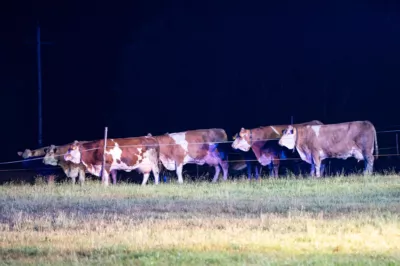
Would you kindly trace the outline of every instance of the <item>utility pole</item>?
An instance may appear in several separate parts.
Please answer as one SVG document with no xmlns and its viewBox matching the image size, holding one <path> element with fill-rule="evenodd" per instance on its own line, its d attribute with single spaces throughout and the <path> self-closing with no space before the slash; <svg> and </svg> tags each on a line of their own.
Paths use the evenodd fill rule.
<svg viewBox="0 0 400 266">
<path fill-rule="evenodd" d="M 37 22 L 36 38 L 37 54 L 37 60 L 38 90 L 38 143 L 39 147 L 42 147 L 43 143 L 43 130 L 42 126 L 43 122 L 42 115 L 42 83 L 41 62 L 41 45 L 44 44 L 51 44 L 53 43 L 45 42 L 41 42 L 40 27 L 39 22 Z"/>
</svg>

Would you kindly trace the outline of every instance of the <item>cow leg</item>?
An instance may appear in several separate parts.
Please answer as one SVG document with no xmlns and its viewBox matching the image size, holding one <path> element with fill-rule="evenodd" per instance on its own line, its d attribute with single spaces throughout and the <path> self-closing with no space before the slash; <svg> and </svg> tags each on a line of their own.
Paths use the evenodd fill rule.
<svg viewBox="0 0 400 266">
<path fill-rule="evenodd" d="M 321 171 L 320 173 L 321 167 L 321 160 L 319 156 L 315 155 L 313 157 L 313 165 L 315 165 L 315 170 L 316 174 L 315 172 L 317 178 L 320 178 L 321 176 Z"/>
<path fill-rule="evenodd" d="M 277 178 L 278 178 L 279 172 L 280 161 L 281 160 L 277 159 L 273 161 L 274 169 L 274 177 Z"/>
<path fill-rule="evenodd" d="M 144 186 L 146 185 L 150 175 L 150 173 L 143 173 L 143 180 L 141 185 Z"/>
<path fill-rule="evenodd" d="M 75 185 L 76 181 L 76 177 L 71 177 L 72 184 Z"/>
<path fill-rule="evenodd" d="M 252 171 L 251 167 L 252 169 L 251 162 L 246 161 L 247 169 L 247 173 L 248 179 L 251 179 L 251 169 Z"/>
<path fill-rule="evenodd" d="M 373 173 L 373 169 L 374 159 L 373 155 L 368 155 L 364 157 L 364 165 L 365 163 L 364 175 L 371 175 Z"/>
<path fill-rule="evenodd" d="M 320 168 L 321 176 L 324 176 L 325 171 L 325 167 L 327 165 L 323 162 L 321 162 Z"/>
<path fill-rule="evenodd" d="M 113 181 L 113 185 L 116 185 L 117 175 L 117 171 L 116 170 L 112 170 L 111 173 Z"/>
<path fill-rule="evenodd" d="M 310 176 L 313 177 L 315 176 L 315 165 L 313 161 L 311 164 L 311 169 Z"/>
<path fill-rule="evenodd" d="M 224 181 L 226 181 L 228 176 L 228 171 L 229 165 L 227 161 L 220 161 L 219 163 L 223 171 L 223 177 Z"/>
<path fill-rule="evenodd" d="M 220 172 L 220 168 L 218 164 L 216 165 L 214 165 L 215 170 L 215 174 L 213 180 L 211 181 L 215 183 L 216 182 L 217 182 Z"/>
<path fill-rule="evenodd" d="M 181 184 L 183 183 L 183 178 L 182 174 L 183 168 L 183 163 L 178 165 L 177 164 L 176 171 L 178 178 L 178 183 Z"/>
<path fill-rule="evenodd" d="M 258 165 L 255 165 L 255 179 L 258 180 L 259 176 L 259 170 Z"/>
<path fill-rule="evenodd" d="M 159 183 L 159 171 L 160 173 L 159 169 L 158 164 L 154 164 L 152 168 L 153 176 L 154 174 L 155 184 L 158 185 Z"/>
<path fill-rule="evenodd" d="M 79 179 L 80 185 L 84 185 L 83 184 L 85 181 L 85 171 L 82 169 L 80 169 L 79 172 Z"/>
</svg>

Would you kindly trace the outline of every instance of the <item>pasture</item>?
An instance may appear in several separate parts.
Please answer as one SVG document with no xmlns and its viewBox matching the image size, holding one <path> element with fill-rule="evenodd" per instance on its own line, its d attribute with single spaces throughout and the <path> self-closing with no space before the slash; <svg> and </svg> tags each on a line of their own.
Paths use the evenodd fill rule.
<svg viewBox="0 0 400 266">
<path fill-rule="evenodd" d="M 258 181 L 239 180 L 213 184 L 206 182 L 191 182 L 180 185 L 174 183 L 155 186 L 152 179 L 146 187 L 124 183 L 104 188 L 99 182 L 90 181 L 83 186 L 69 184 L 4 185 L 0 187 L 0 264 L 61 265 L 65 264 L 84 265 L 287 265 L 295 264 L 320 265 L 346 264 L 369 265 L 389 265 L 400 264 L 400 176 L 388 175 L 334 177 L 319 179 L 299 178 L 265 179 Z"/>
</svg>

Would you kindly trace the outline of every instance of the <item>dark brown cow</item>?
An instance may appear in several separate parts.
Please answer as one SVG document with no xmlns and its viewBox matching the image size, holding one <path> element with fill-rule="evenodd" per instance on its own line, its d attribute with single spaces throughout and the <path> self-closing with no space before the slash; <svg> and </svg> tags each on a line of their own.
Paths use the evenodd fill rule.
<svg viewBox="0 0 400 266">
<path fill-rule="evenodd" d="M 155 184 L 159 184 L 159 168 L 158 163 L 159 149 L 157 141 L 155 138 L 146 136 L 146 137 L 123 138 L 113 139 L 107 139 L 105 154 L 104 151 L 104 140 L 100 140 L 83 143 L 76 141 L 70 146 L 67 152 L 64 156 L 64 159 L 73 163 L 78 164 L 82 163 L 91 174 L 101 177 L 104 185 L 109 185 L 109 173 L 114 170 L 123 170 L 129 172 L 136 169 L 144 175 L 142 185 L 146 185 L 150 172 L 153 172 L 155 179 Z M 105 155 L 105 167 L 102 172 L 103 155 Z"/>
<path fill-rule="evenodd" d="M 159 144 L 160 148 L 159 158 L 165 168 L 171 171 L 176 170 L 179 183 L 183 183 L 182 171 L 184 164 L 191 163 L 201 165 L 207 164 L 215 167 L 215 174 L 212 182 L 217 182 L 220 171 L 219 164 L 222 168 L 223 172 L 223 179 L 227 181 L 228 169 L 228 162 L 223 159 L 224 154 L 217 149 L 218 143 L 225 142 L 227 141 L 227 135 L 223 129 L 214 128 L 212 129 L 203 129 L 167 134 L 159 136 L 155 136 Z"/>
<path fill-rule="evenodd" d="M 78 165 L 67 162 L 64 160 L 63 156 L 68 149 L 71 144 L 65 144 L 67 145 L 57 146 L 53 145 L 34 150 L 27 149 L 23 152 L 18 152 L 18 155 L 26 159 L 33 157 L 40 157 L 44 156 L 42 161 L 45 165 L 60 166 L 67 177 L 71 178 L 74 185 L 76 180 L 79 175 L 79 180 L 82 185 L 85 179 L 85 167 L 81 164 Z"/>
<path fill-rule="evenodd" d="M 288 126 L 283 135 L 279 140 L 279 144 L 290 149 L 296 148 L 302 159 L 312 165 L 316 170 L 316 176 L 320 178 L 320 169 L 321 161 L 327 158 L 335 158 L 346 159 L 350 157 L 355 157 L 358 161 L 365 160 L 365 167 L 364 174 L 371 174 L 373 169 L 374 158 L 373 154 L 375 142 L 375 152 L 378 156 L 378 147 L 375 127 L 368 121 L 355 121 L 353 122 L 341 123 L 337 124 L 306 126 Z"/>
<path fill-rule="evenodd" d="M 282 132 L 289 126 L 287 125 L 271 125 L 273 126 L 268 126 L 251 129 L 247 129 L 241 128 L 240 132 L 235 135 L 234 140 L 232 144 L 232 148 L 241 150 L 246 152 L 252 149 L 259 163 L 264 166 L 268 165 L 272 163 L 274 167 L 270 167 L 271 171 L 271 175 L 273 174 L 274 178 L 278 176 L 279 163 L 280 160 L 278 158 L 274 158 L 267 154 L 281 154 L 282 150 L 277 147 L 268 147 L 268 152 L 264 151 L 263 150 L 266 144 L 270 140 L 278 140 L 282 136 Z M 312 121 L 294 125 L 296 126 L 311 125 L 323 125 L 323 123 L 317 120 Z"/>
</svg>

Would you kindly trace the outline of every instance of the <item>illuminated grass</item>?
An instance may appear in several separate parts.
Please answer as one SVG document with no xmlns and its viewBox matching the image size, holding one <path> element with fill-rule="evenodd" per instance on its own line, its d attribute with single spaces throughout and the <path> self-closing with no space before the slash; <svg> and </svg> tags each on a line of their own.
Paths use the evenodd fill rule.
<svg viewBox="0 0 400 266">
<path fill-rule="evenodd" d="M 300 264 L 329 265 L 334 264 L 381 265 L 400 264 L 400 177 L 395 175 L 365 177 L 341 177 L 317 180 L 299 179 L 264 180 L 260 182 L 239 181 L 216 184 L 204 183 L 149 185 L 145 187 L 129 184 L 123 184 L 106 188 L 97 183 L 91 182 L 82 187 L 68 184 L 27 186 L 9 185 L 0 187 L 0 263 L 24 264 L 141 265 L 263 265 Z"/>
</svg>

